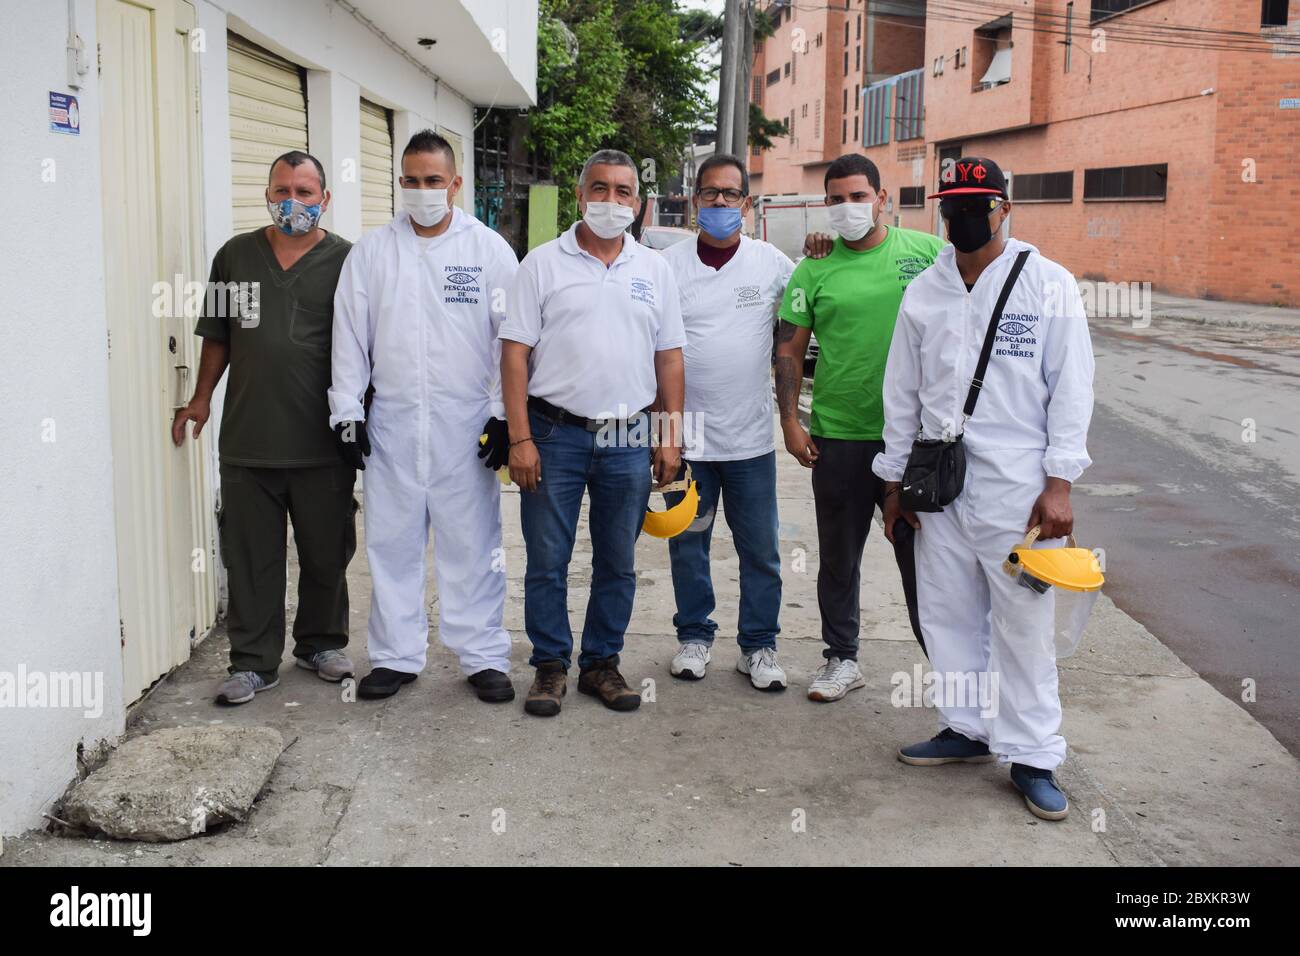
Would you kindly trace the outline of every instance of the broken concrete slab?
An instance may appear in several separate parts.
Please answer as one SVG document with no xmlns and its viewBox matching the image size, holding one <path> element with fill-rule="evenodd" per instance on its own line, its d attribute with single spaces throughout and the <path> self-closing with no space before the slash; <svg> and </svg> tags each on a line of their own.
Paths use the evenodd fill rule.
<svg viewBox="0 0 1300 956">
<path fill-rule="evenodd" d="M 209 726 L 164 729 L 130 739 L 111 755 L 105 765 L 76 785 L 63 804 L 61 818 L 74 826 L 120 839 L 150 842 L 165 842 L 188 839 L 222 823 L 244 822 L 285 747 L 282 735 L 272 727 L 239 727 Z"/>
</svg>

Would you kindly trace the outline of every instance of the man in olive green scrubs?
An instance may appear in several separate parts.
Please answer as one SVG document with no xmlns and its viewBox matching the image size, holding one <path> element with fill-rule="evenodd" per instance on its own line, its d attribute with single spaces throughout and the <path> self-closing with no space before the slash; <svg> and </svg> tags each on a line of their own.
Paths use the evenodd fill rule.
<svg viewBox="0 0 1300 956">
<path fill-rule="evenodd" d="M 209 417 L 211 395 L 228 365 L 229 376 L 219 439 L 221 506 L 218 519 L 222 559 L 228 573 L 227 629 L 230 643 L 230 674 L 217 691 L 217 703 L 238 704 L 276 685 L 285 642 L 286 519 L 291 519 L 301 568 L 293 633 L 296 663 L 336 682 L 352 675 L 352 665 L 342 650 L 348 643 L 348 598 L 345 571 L 356 548 L 354 470 L 342 456 L 328 424 L 334 289 L 351 244 L 316 225 L 329 200 L 321 164 L 308 154 L 294 150 L 273 161 L 266 199 L 273 224 L 230 239 L 214 256 L 205 308 L 195 330 L 204 340 L 194 397 L 174 416 L 172 440 L 180 446 L 189 420 L 196 438 Z"/>
</svg>

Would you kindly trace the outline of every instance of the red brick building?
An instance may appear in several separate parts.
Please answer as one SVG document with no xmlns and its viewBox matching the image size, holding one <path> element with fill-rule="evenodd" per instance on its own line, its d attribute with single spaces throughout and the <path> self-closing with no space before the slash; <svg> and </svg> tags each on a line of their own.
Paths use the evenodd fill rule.
<svg viewBox="0 0 1300 956">
<path fill-rule="evenodd" d="M 754 89 L 767 116 L 794 120 L 792 137 L 752 160 L 756 193 L 820 193 L 826 164 L 842 152 L 859 151 L 876 161 L 889 197 L 888 222 L 939 232 L 937 208 L 922 196 L 935 190 L 944 160 L 966 154 L 990 156 L 1012 177 L 1012 233 L 1037 245 L 1082 278 L 1151 283 L 1156 289 L 1182 295 L 1297 306 L 1300 298 L 1300 3 L 1270 0 L 934 0 L 928 4 L 870 0 L 825 0 L 812 10 L 777 2 L 770 7 L 781 23 L 758 56 Z M 800 36 L 821 40 L 800 51 Z"/>
</svg>

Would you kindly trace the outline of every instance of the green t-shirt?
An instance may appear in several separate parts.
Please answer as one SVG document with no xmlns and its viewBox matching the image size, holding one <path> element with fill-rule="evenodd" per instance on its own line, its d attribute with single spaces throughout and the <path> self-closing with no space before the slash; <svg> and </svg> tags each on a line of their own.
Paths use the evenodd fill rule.
<svg viewBox="0 0 1300 956">
<path fill-rule="evenodd" d="M 219 458 L 225 464 L 249 467 L 309 467 L 336 464 L 341 460 L 328 423 L 334 293 L 343 264 L 352 244 L 330 232 L 286 272 L 278 263 L 263 228 L 231 238 L 215 255 L 209 282 L 225 284 L 236 296 L 208 294 L 195 334 L 230 344 L 227 388 L 219 440 Z M 247 310 L 248 293 L 256 282 L 258 310 Z M 244 304 L 244 311 L 233 301 L 236 297 Z"/>
<path fill-rule="evenodd" d="M 814 436 L 853 440 L 881 440 L 883 428 L 883 378 L 894 327 L 903 292 L 910 281 L 931 264 L 945 242 L 934 235 L 890 226 L 883 242 L 868 251 L 856 252 L 836 237 L 831 253 L 823 259 L 804 258 L 798 265 L 786 287 L 779 313 L 781 319 L 813 330 L 819 349 L 813 386 L 811 432 Z"/>
</svg>

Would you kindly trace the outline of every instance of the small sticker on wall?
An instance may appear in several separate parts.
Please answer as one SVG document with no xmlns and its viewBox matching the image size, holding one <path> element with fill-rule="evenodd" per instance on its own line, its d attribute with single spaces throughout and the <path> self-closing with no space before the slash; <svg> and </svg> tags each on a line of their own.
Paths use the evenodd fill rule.
<svg viewBox="0 0 1300 956">
<path fill-rule="evenodd" d="M 80 129 L 80 116 L 77 98 L 73 95 L 49 91 L 49 128 L 51 132 L 73 135 L 79 135 Z"/>
</svg>

